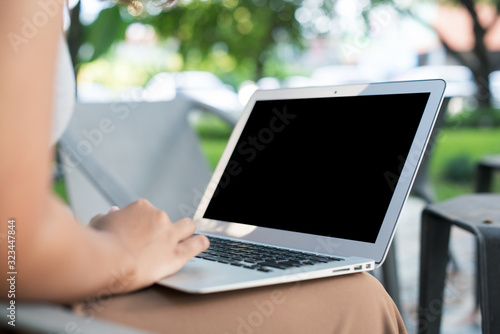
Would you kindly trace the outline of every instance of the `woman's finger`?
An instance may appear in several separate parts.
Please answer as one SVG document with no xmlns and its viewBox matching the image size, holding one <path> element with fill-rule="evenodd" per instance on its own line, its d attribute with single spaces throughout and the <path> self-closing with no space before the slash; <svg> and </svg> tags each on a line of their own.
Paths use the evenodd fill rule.
<svg viewBox="0 0 500 334">
<path fill-rule="evenodd" d="M 193 257 L 204 251 L 208 248 L 210 244 L 208 238 L 204 235 L 197 235 L 189 238 L 183 241 L 178 245 L 177 250 L 177 254 L 179 258 L 183 261 L 187 261 Z"/>
<path fill-rule="evenodd" d="M 103 214 L 99 214 L 97 215 L 92 218 L 91 219 L 89 223 L 90 226 L 94 226 L 94 225 L 96 222 L 97 221 L 104 216 Z"/>
<path fill-rule="evenodd" d="M 117 206 L 113 206 L 109 209 L 108 213 L 109 213 L 120 210 L 121 209 Z"/>
<path fill-rule="evenodd" d="M 192 236 L 195 231 L 196 227 L 194 222 L 192 219 L 188 218 L 184 218 L 174 223 L 174 229 L 176 237 L 177 237 L 181 240 L 187 239 L 188 238 Z"/>
</svg>

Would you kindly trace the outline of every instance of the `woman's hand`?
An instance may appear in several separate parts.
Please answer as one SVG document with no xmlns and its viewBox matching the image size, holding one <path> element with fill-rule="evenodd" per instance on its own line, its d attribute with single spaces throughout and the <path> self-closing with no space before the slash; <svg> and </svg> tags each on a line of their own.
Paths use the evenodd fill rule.
<svg viewBox="0 0 500 334">
<path fill-rule="evenodd" d="M 133 284 L 128 284 L 123 293 L 150 285 L 165 277 L 178 271 L 189 259 L 208 248 L 209 242 L 206 236 L 200 235 L 193 236 L 195 225 L 191 219 L 187 218 L 172 223 L 166 213 L 156 208 L 150 202 L 141 199 L 121 209 L 113 206 L 106 215 L 99 215 L 93 218 L 89 225 L 98 230 L 108 233 L 118 241 L 131 255 L 134 276 L 131 280 Z"/>
</svg>

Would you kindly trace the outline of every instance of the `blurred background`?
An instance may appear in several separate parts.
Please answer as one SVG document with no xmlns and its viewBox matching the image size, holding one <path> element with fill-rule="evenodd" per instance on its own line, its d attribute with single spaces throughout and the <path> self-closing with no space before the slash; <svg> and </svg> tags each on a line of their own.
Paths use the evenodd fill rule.
<svg viewBox="0 0 500 334">
<path fill-rule="evenodd" d="M 442 78 L 447 81 L 446 97 L 449 101 L 443 122 L 434 141 L 428 168 L 428 177 L 436 202 L 474 191 L 474 174 L 477 163 L 486 156 L 500 154 L 500 0 L 179 0 L 175 6 L 163 8 L 160 0 L 133 0 L 125 5 L 99 0 L 69 0 L 69 9 L 65 26 L 78 85 L 77 97 L 80 102 L 151 101 L 170 101 L 183 94 L 237 118 L 249 97 L 256 89 L 343 84 L 412 79 Z M 448 286 L 443 333 L 480 333 L 480 320 L 475 303 L 474 288 L 474 240 L 453 230 L 452 245 L 457 261 L 451 273 L 452 283 Z M 397 236 L 403 239 L 398 250 L 399 274 L 401 278 L 403 311 L 407 325 L 412 332 L 417 308 L 419 218 L 424 202 L 410 202 Z M 202 112 L 194 113 L 191 121 L 200 139 L 202 148 L 211 168 L 215 168 L 233 127 L 219 117 Z M 493 192 L 500 192 L 500 179 L 493 178 Z M 55 183 L 59 193 L 64 197 L 64 184 Z"/>
<path fill-rule="evenodd" d="M 448 82 L 447 95 L 450 99 L 444 126 L 430 164 L 430 175 L 438 201 L 471 191 L 475 162 L 486 154 L 500 153 L 500 114 L 497 109 L 500 105 L 500 28 L 498 1 L 448 0 L 371 0 L 179 0 L 175 6 L 165 9 L 160 6 L 162 1 L 133 1 L 126 5 L 116 5 L 113 1 L 91 0 L 70 0 L 70 13 L 67 19 L 67 34 L 78 83 L 78 99 L 83 102 L 95 102 L 133 100 L 157 101 L 174 99 L 180 88 L 237 114 L 255 89 L 395 80 L 414 78 L 443 78 Z M 208 132 L 204 124 L 200 124 L 201 135 L 211 142 L 203 143 L 212 167 L 217 162 L 231 128 L 214 120 L 206 120 L 212 128 Z"/>
</svg>

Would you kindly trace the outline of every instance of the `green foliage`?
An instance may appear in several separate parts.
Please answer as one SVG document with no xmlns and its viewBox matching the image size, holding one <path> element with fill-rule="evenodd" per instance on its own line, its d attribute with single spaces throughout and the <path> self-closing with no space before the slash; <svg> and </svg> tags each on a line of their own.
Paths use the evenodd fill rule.
<svg viewBox="0 0 500 334">
<path fill-rule="evenodd" d="M 224 150 L 233 128 L 219 118 L 213 115 L 205 114 L 201 114 L 195 125 L 195 129 L 199 136 L 202 148 L 209 165 L 212 170 L 214 170 Z"/>
<path fill-rule="evenodd" d="M 450 128 L 479 127 L 496 127 L 500 126 L 500 109 L 480 107 L 474 110 L 465 110 L 453 115 L 448 115 L 445 126 Z"/>
<path fill-rule="evenodd" d="M 62 178 L 55 180 L 54 184 L 53 185 L 53 190 L 54 192 L 63 202 L 68 203 L 69 203 L 68 197 L 65 185 L 64 179 Z"/>
<path fill-rule="evenodd" d="M 461 194 L 474 192 L 474 188 L 473 181 L 465 182 L 456 182 L 446 179 L 444 171 L 454 164 L 453 159 L 456 161 L 457 157 L 467 157 L 474 166 L 483 157 L 489 155 L 496 155 L 500 154 L 500 128 L 443 128 L 440 131 L 430 158 L 430 173 L 431 183 L 435 189 L 438 201 L 445 200 Z M 494 187 L 496 192 L 500 192 L 500 187 Z"/>
<path fill-rule="evenodd" d="M 129 23 L 124 22 L 120 14 L 119 7 L 115 6 L 101 11 L 97 20 L 96 20 L 89 26 L 84 29 L 84 40 L 94 48 L 92 56 L 89 60 L 90 61 L 97 59 L 107 52 L 110 46 L 117 40 L 122 40 L 125 35 L 125 31 Z"/>
<path fill-rule="evenodd" d="M 462 155 L 455 157 L 448 162 L 442 172 L 444 180 L 451 182 L 462 183 L 471 182 L 473 179 L 475 166 L 470 157 L 466 155 Z"/>
<path fill-rule="evenodd" d="M 207 114 L 201 114 L 195 125 L 196 131 L 202 140 L 209 139 L 222 139 L 227 141 L 232 131 L 232 127 L 223 121 L 219 118 L 213 115 Z"/>
<path fill-rule="evenodd" d="M 135 12 L 126 7 L 118 5 L 102 10 L 96 21 L 85 29 L 84 42 L 93 46 L 94 52 L 91 61 L 101 56 L 116 42 L 124 39 L 127 26 L 136 21 L 153 26 L 161 40 L 172 39 L 178 41 L 178 50 L 172 50 L 182 55 L 183 65 L 182 70 L 208 70 L 233 83 L 251 79 L 258 79 L 266 74 L 265 70 L 276 74 L 284 71 L 278 67 L 287 67 L 278 50 L 285 45 L 292 48 L 297 56 L 304 47 L 301 24 L 295 19 L 295 12 L 303 0 L 216 0 L 212 1 L 200 0 L 185 0 L 166 11 L 150 13 L 145 10 Z"/>
</svg>

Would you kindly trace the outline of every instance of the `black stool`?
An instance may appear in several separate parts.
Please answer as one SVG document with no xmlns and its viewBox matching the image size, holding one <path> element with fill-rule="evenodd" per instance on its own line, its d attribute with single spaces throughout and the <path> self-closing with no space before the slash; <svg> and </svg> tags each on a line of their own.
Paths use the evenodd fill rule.
<svg viewBox="0 0 500 334">
<path fill-rule="evenodd" d="M 418 333 L 439 333 L 440 328 L 446 272 L 446 267 L 448 263 L 450 230 L 452 224 L 473 233 L 477 239 L 478 249 L 478 272 L 480 295 L 480 303 L 482 314 L 482 332 L 486 334 L 493 333 L 500 333 L 500 195 L 486 194 L 472 194 L 457 197 L 447 201 L 426 206 L 422 213 L 421 254 Z"/>
<path fill-rule="evenodd" d="M 475 187 L 476 187 L 475 191 L 480 193 L 487 192 L 492 192 L 492 185 L 493 175 L 495 171 L 500 171 L 500 156 L 489 156 L 484 158 L 477 164 L 476 173 L 476 182 Z"/>
</svg>

